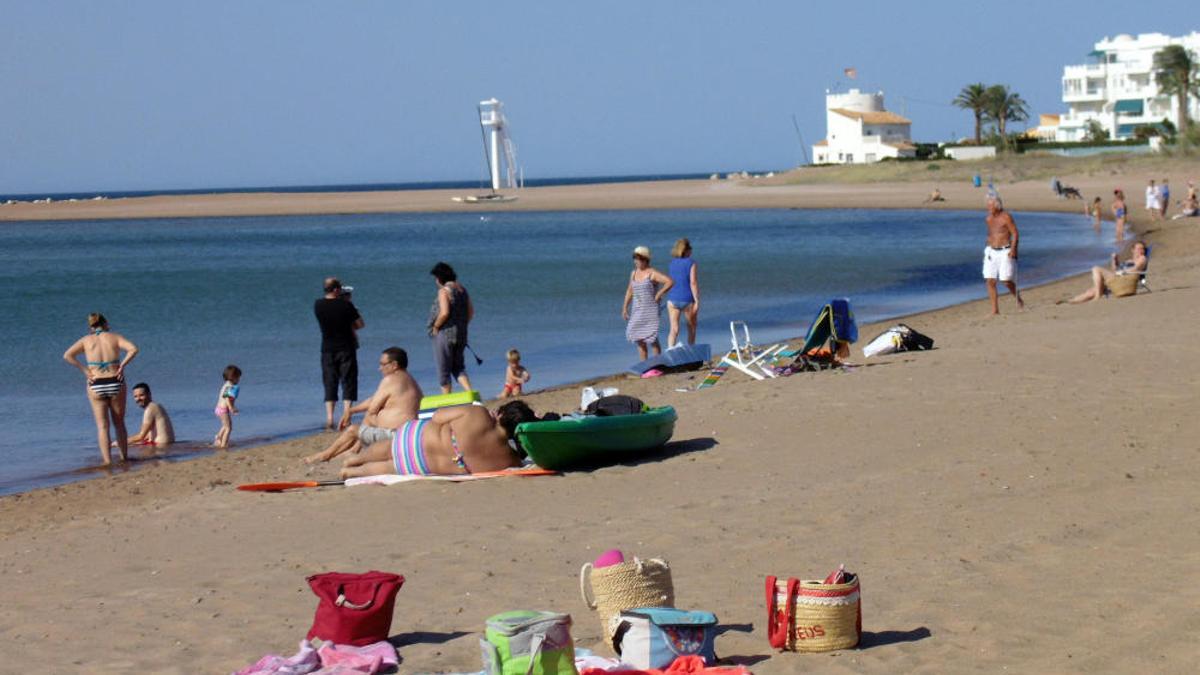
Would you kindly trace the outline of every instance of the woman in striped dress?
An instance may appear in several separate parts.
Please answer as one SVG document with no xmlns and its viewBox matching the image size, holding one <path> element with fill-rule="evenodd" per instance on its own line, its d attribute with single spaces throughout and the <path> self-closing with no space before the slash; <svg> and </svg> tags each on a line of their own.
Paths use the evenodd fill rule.
<svg viewBox="0 0 1200 675">
<path fill-rule="evenodd" d="M 648 356 L 648 345 L 652 345 L 656 355 L 662 353 L 658 337 L 660 301 L 673 285 L 673 280 L 650 266 L 651 254 L 646 246 L 637 246 L 632 253 L 634 266 L 626 291 L 622 308 L 622 318 L 627 321 L 626 338 L 637 346 L 640 360 L 645 360 Z"/>
</svg>

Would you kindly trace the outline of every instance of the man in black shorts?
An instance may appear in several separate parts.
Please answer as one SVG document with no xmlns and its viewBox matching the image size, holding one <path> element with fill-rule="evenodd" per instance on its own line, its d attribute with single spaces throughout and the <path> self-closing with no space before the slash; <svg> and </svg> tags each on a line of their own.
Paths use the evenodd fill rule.
<svg viewBox="0 0 1200 675">
<path fill-rule="evenodd" d="M 334 412 L 340 382 L 344 412 L 354 406 L 357 396 L 358 374 L 356 352 L 358 345 L 355 331 L 364 327 L 365 323 L 351 301 L 345 295 L 341 281 L 331 276 L 324 281 L 324 296 L 315 302 L 314 311 L 322 333 L 321 352 L 322 376 L 325 395 L 326 418 L 325 429 L 332 429 Z"/>
</svg>

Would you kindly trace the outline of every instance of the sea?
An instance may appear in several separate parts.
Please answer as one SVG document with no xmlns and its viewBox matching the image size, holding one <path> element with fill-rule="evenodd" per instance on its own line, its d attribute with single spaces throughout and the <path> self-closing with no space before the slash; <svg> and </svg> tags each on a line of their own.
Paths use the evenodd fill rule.
<svg viewBox="0 0 1200 675">
<path fill-rule="evenodd" d="M 0 399 L 8 421 L 0 440 L 0 495 L 99 476 L 94 426 L 79 372 L 63 363 L 62 352 L 85 332 L 88 312 L 104 312 L 114 329 L 137 344 L 141 352 L 126 372 L 129 384 L 145 380 L 172 416 L 180 444 L 163 458 L 130 463 L 132 467 L 203 456 L 219 424 L 212 413 L 226 364 L 236 364 L 244 371 L 230 451 L 317 431 L 323 423 L 318 328 L 311 309 L 325 276 L 335 275 L 354 287 L 354 300 L 367 324 L 360 332 L 360 389 L 365 397 L 377 385 L 377 354 L 393 344 L 408 350 L 410 370 L 427 393 L 438 389 L 426 323 L 436 288 L 429 269 L 439 260 L 453 265 L 477 308 L 469 339 L 482 364 L 467 357 L 471 381 L 489 398 L 501 390 L 507 349 L 519 348 L 536 390 L 622 371 L 636 361 L 636 350 L 625 339 L 621 308 L 635 245 L 651 247 L 654 265 L 665 271 L 675 239 L 688 236 L 693 245 L 702 299 L 699 338 L 718 352 L 729 344 L 729 321 L 746 320 L 757 343 L 801 335 L 824 302 L 835 297 L 849 297 L 860 324 L 984 297 L 980 271 L 985 232 L 981 211 L 895 210 L 706 209 L 424 213 L 0 223 L 0 328 L 5 380 Z M 1096 232 L 1083 214 L 1021 213 L 1015 214 L 1022 236 L 1019 281 L 1026 287 L 1084 271 L 1111 254 L 1112 231 Z M 130 399 L 127 426 L 136 431 L 142 412 Z"/>
</svg>

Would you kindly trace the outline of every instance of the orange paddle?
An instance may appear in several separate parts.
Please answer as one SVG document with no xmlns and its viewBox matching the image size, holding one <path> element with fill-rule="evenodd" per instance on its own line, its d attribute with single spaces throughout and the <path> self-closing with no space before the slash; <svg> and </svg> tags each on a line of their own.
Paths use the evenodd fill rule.
<svg viewBox="0 0 1200 675">
<path fill-rule="evenodd" d="M 345 485 L 343 480 L 334 480 L 332 481 L 305 481 L 246 484 L 237 486 L 238 490 L 248 491 L 271 492 L 278 492 L 290 489 L 318 487 L 323 486 Z"/>
</svg>

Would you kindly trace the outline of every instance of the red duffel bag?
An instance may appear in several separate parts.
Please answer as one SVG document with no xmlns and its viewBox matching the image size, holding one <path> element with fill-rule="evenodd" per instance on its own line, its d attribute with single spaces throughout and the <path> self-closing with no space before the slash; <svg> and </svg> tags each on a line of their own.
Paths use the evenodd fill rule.
<svg viewBox="0 0 1200 675">
<path fill-rule="evenodd" d="M 339 644 L 363 646 L 384 640 L 388 637 L 392 621 L 395 596 L 404 582 L 404 576 L 386 572 L 371 571 L 361 574 L 331 572 L 311 576 L 306 579 L 319 601 L 312 626 L 307 635 L 308 639 L 317 638 Z"/>
</svg>

